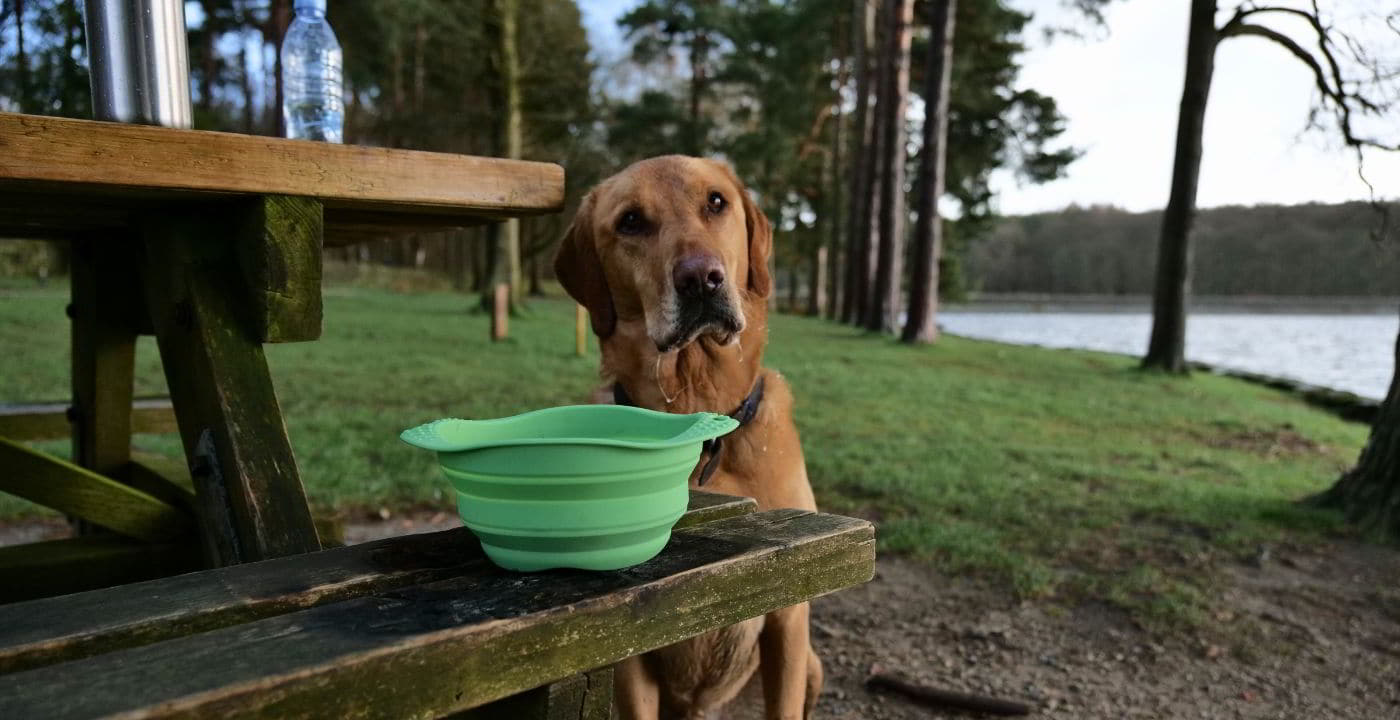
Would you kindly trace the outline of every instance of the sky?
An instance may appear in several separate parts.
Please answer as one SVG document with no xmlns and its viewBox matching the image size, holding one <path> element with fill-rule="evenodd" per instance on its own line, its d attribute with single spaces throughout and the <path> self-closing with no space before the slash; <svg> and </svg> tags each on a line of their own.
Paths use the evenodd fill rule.
<svg viewBox="0 0 1400 720">
<path fill-rule="evenodd" d="M 1036 17 L 1025 38 L 1030 49 L 1022 58 L 1021 85 L 1054 97 L 1068 121 L 1065 142 L 1085 152 L 1062 179 L 1043 185 L 1022 185 L 1008 172 L 995 177 L 1000 212 L 1014 214 L 1054 210 L 1070 205 L 1113 205 L 1135 211 L 1164 207 L 1169 190 L 1177 113 L 1184 70 L 1188 2 L 1161 0 L 1135 0 L 1111 4 L 1106 14 L 1107 29 L 1078 40 L 1062 36 L 1047 44 L 1039 27 L 1073 25 L 1076 19 L 1055 0 L 1011 0 L 1010 4 Z M 1237 204 L 1332 202 L 1369 198 L 1367 187 L 1357 175 L 1355 156 L 1331 136 L 1304 130 L 1313 93 L 1309 71 L 1279 48 L 1261 39 L 1239 36 L 1221 44 L 1217 52 L 1215 74 L 1207 114 L 1198 205 L 1204 207 Z M 604 61 L 618 58 L 623 41 L 614 20 L 637 0 L 585 0 L 580 3 L 592 41 Z M 1381 197 L 1400 197 L 1400 153 L 1369 152 L 1365 174 Z"/>
</svg>

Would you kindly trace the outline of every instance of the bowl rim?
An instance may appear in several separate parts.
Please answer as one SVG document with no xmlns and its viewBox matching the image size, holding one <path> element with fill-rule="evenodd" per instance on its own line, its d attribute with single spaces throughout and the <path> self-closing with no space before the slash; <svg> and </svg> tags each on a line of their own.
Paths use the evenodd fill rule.
<svg viewBox="0 0 1400 720">
<path fill-rule="evenodd" d="M 738 428 L 739 422 L 730 416 L 707 412 L 683 414 L 661 412 L 639 407 L 605 404 L 548 407 L 502 418 L 475 420 L 451 417 L 439 419 L 404 430 L 399 437 L 403 442 L 419 448 L 441 452 L 458 452 L 511 446 L 581 445 L 651 450 L 671 449 L 720 437 Z M 677 431 L 668 437 L 645 440 L 634 440 L 619 438 L 579 436 L 495 438 L 472 441 L 449 441 L 437 431 L 445 425 L 500 426 L 518 423 L 526 419 L 543 415 L 575 413 L 584 408 L 592 412 L 632 414 L 677 425 Z M 696 432 L 696 427 L 708 420 L 712 427 Z"/>
</svg>

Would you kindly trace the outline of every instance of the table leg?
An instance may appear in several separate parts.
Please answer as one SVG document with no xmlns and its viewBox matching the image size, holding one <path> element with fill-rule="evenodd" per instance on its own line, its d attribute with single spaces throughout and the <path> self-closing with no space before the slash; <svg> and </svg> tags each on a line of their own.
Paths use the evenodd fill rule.
<svg viewBox="0 0 1400 720">
<path fill-rule="evenodd" d="M 135 346 L 138 328 L 133 315 L 141 308 L 139 295 L 133 304 L 131 294 L 140 292 L 132 256 L 133 244 L 105 238 L 73 240 L 70 314 L 72 322 L 72 407 L 70 411 L 74 462 L 103 476 L 118 477 L 130 459 Z"/>
<path fill-rule="evenodd" d="M 147 301 L 186 454 L 196 484 L 196 503 L 208 556 L 218 566 L 315 551 L 320 547 L 259 338 L 249 288 L 239 268 L 238 248 L 251 206 L 236 206 L 162 217 L 149 223 L 145 231 Z"/>
</svg>

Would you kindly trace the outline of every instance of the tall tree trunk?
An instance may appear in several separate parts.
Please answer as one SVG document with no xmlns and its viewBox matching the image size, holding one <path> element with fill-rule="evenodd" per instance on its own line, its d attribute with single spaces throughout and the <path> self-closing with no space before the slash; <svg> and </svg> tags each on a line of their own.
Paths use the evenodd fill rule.
<svg viewBox="0 0 1400 720">
<path fill-rule="evenodd" d="M 706 66 L 710 38 L 703 32 L 697 31 L 691 45 L 691 75 L 687 137 L 687 153 L 696 156 L 703 154 L 705 150 L 701 130 L 701 102 L 707 77 Z"/>
<path fill-rule="evenodd" d="M 413 102 L 416 116 L 423 110 L 424 100 L 426 92 L 426 65 L 424 56 L 427 37 L 426 28 L 421 19 L 415 26 L 414 45 L 414 57 Z"/>
<path fill-rule="evenodd" d="M 1187 296 L 1190 290 L 1192 248 L 1190 235 L 1194 218 L 1202 150 L 1204 119 L 1212 79 L 1214 58 L 1218 35 L 1214 22 L 1217 0 L 1192 0 L 1189 28 L 1185 79 L 1179 114 L 1171 192 L 1162 220 L 1153 298 L 1153 326 L 1148 351 L 1142 362 L 1143 367 L 1184 374 L 1189 370 L 1184 355 Z"/>
<path fill-rule="evenodd" d="M 853 70 L 855 81 L 855 104 L 851 137 L 851 167 L 849 171 L 849 197 L 850 207 L 847 220 L 841 317 L 842 322 L 857 324 L 863 313 L 863 295 L 859 281 L 862 270 L 860 259 L 867 254 L 870 223 L 869 201 L 873 174 L 873 124 L 870 120 L 870 60 L 868 50 L 873 32 L 873 14 L 870 0 L 854 0 L 854 10 L 852 18 Z"/>
<path fill-rule="evenodd" d="M 519 0 L 496 0 L 495 7 L 499 20 L 498 50 L 500 61 L 501 85 L 501 124 L 498 129 L 503 157 L 517 159 L 521 157 L 523 139 L 521 97 L 517 43 Z M 489 306 L 493 302 L 494 284 L 507 283 L 512 312 L 519 309 L 523 302 L 524 287 L 521 266 L 519 219 L 509 219 L 492 230 L 496 245 L 492 260 L 492 281 L 483 288 L 483 303 Z"/>
<path fill-rule="evenodd" d="M 922 149 L 917 185 L 920 190 L 908 314 L 901 339 L 910 343 L 933 343 L 937 338 L 937 316 L 939 279 L 938 265 L 942 251 L 942 223 L 937 206 L 945 187 L 946 145 L 956 0 L 931 0 L 929 23 L 932 31 L 928 53 L 924 90 L 925 112 Z"/>
<path fill-rule="evenodd" d="M 545 293 L 542 286 L 541 253 L 536 253 L 531 256 L 530 262 L 529 283 L 529 294 L 533 297 L 543 297 Z"/>
<path fill-rule="evenodd" d="M 830 153 L 830 171 L 824 191 L 826 198 L 823 210 L 829 217 L 825 242 L 828 250 L 825 260 L 825 301 L 822 311 L 827 319 L 834 320 L 838 316 L 842 283 L 843 204 L 841 189 L 845 158 L 843 154 L 847 115 L 841 111 L 843 107 L 842 99 L 850 81 L 850 65 L 845 61 L 855 27 L 841 20 L 838 14 L 835 31 L 838 37 L 838 48 L 836 56 L 840 62 L 836 86 L 833 91 L 832 131 Z M 847 33 L 840 32 L 844 26 L 849 28 Z"/>
<path fill-rule="evenodd" d="M 872 60 L 875 102 L 869 120 L 873 127 L 870 152 L 870 182 L 866 188 L 867 196 L 864 200 L 864 220 L 866 224 L 862 231 L 866 237 L 862 240 L 862 253 L 858 261 L 860 265 L 856 284 L 859 295 L 859 312 L 853 323 L 863 328 L 872 309 L 872 300 L 877 262 L 880 213 L 880 202 L 884 185 L 888 178 L 888 154 L 885 150 L 889 141 L 885 133 L 884 115 L 892 103 L 890 95 L 891 84 L 886 62 L 893 41 L 890 35 L 888 19 L 893 0 L 880 0 L 875 15 L 875 56 Z"/>
<path fill-rule="evenodd" d="M 287 29 L 291 21 L 291 9 L 289 0 L 271 0 L 268 22 L 269 26 L 264 34 L 272 40 L 273 46 L 274 69 L 273 73 L 274 83 L 274 95 L 271 113 L 273 119 L 271 125 L 272 134 L 279 137 L 286 137 L 285 119 L 283 114 L 284 88 L 281 55 L 281 50 Z"/>
<path fill-rule="evenodd" d="M 242 114 L 242 133 L 251 134 L 254 130 L 254 99 L 250 73 L 248 67 L 247 44 L 243 29 L 246 17 L 242 2 L 238 7 L 238 23 L 239 27 L 238 36 L 239 43 L 238 60 L 239 71 L 238 76 L 243 101 Z"/>
<path fill-rule="evenodd" d="M 65 0 L 62 5 L 64 28 L 64 54 L 62 62 L 62 115 L 69 117 L 84 117 L 91 113 L 80 113 L 79 109 L 86 94 L 87 85 L 81 81 L 79 72 L 80 66 L 75 58 L 76 51 L 82 42 L 82 36 L 84 32 L 83 17 L 76 4 L 76 0 Z"/>
<path fill-rule="evenodd" d="M 213 120 L 213 91 L 218 64 L 217 38 L 214 0 L 201 0 L 200 4 L 204 15 L 201 54 L 201 76 L 199 80 L 199 98 L 196 108 L 202 116 L 202 120 L 207 123 Z"/>
<path fill-rule="evenodd" d="M 1395 369 L 1387 396 L 1380 408 L 1369 438 L 1355 467 L 1346 473 L 1327 491 L 1313 499 L 1318 505 L 1341 509 L 1349 521 L 1357 524 L 1363 531 L 1400 541 L 1400 335 L 1395 344 Z"/>
<path fill-rule="evenodd" d="M 913 5 L 911 0 L 891 0 L 887 21 L 889 45 L 884 49 L 883 73 L 888 84 L 888 105 L 878 111 L 883 141 L 881 148 L 883 176 L 880 183 L 879 214 L 879 239 L 874 282 L 868 303 L 864 326 L 871 331 L 893 330 L 896 326 L 901 284 L 901 264 L 905 215 L 904 181 L 905 177 L 905 115 L 907 100 Z"/>
<path fill-rule="evenodd" d="M 502 13 L 502 64 L 506 106 L 505 121 L 505 157 L 512 159 L 521 159 L 523 150 L 522 105 L 520 76 L 517 47 L 519 0 L 501 0 Z M 522 304 L 525 297 L 521 263 L 520 232 L 520 219 L 509 219 L 504 225 L 504 246 L 508 284 L 510 289 L 511 310 L 517 310 Z"/>
<path fill-rule="evenodd" d="M 826 296 L 829 253 L 828 247 L 820 242 L 814 242 L 812 255 L 809 260 L 809 288 L 806 314 L 815 317 L 820 317 L 829 300 Z"/>
<path fill-rule="evenodd" d="M 25 5 L 24 0 L 15 0 L 15 12 L 17 36 L 16 63 L 16 69 L 18 77 L 18 106 L 21 113 L 28 113 L 32 112 L 29 68 L 25 44 Z"/>
</svg>

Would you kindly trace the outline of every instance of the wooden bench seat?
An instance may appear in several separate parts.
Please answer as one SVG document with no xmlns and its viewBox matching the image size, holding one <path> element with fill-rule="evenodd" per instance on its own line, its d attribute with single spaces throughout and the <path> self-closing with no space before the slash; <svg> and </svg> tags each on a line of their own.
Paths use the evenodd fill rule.
<svg viewBox="0 0 1400 720">
<path fill-rule="evenodd" d="M 0 717 L 90 718 L 129 713 L 141 717 L 276 716 L 435 717 L 477 707 L 741 620 L 866 581 L 873 575 L 874 531 L 866 521 L 805 511 L 783 510 L 731 516 L 678 529 L 663 554 L 644 564 L 618 572 L 554 571 L 525 575 L 501 570 L 487 562 L 466 529 L 400 538 L 0 608 Z"/>
</svg>

